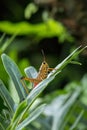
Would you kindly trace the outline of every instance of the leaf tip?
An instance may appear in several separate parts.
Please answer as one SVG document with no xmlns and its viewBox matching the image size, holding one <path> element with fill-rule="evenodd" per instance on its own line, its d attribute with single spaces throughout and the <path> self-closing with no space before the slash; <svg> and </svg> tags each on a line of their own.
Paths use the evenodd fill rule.
<svg viewBox="0 0 87 130">
<path fill-rule="evenodd" d="M 5 57 L 6 55 L 4 52 L 1 56 L 1 58 Z"/>
</svg>

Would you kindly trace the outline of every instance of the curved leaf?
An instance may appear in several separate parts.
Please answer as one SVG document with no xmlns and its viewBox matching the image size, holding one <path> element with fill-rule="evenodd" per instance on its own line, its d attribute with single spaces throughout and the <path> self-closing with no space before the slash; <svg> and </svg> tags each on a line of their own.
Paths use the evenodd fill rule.
<svg viewBox="0 0 87 130">
<path fill-rule="evenodd" d="M 16 105 L 10 95 L 3 82 L 0 80 L 0 93 L 2 97 L 6 103 L 11 112 L 13 113 L 15 110 Z"/>
<path fill-rule="evenodd" d="M 26 70 L 24 70 L 27 76 L 28 77 L 32 78 L 36 78 L 38 73 L 37 72 L 35 68 L 31 66 L 28 67 L 24 69 Z"/>
<path fill-rule="evenodd" d="M 20 130 L 24 128 L 30 123 L 38 117 L 43 111 L 45 107 L 45 104 L 42 105 L 37 108 L 31 113 L 30 113 L 29 117 L 24 120 L 24 121 L 20 123 L 16 129 L 16 130 Z"/>
<path fill-rule="evenodd" d="M 45 89 L 49 82 L 50 83 L 54 78 L 54 76 L 51 77 L 46 79 L 37 85 L 38 86 L 34 88 L 30 93 L 25 100 L 26 100 L 28 104 L 27 105 L 27 106 L 21 115 L 19 120 L 22 120 L 24 116 L 30 107 L 31 105 L 40 93 Z"/>
<path fill-rule="evenodd" d="M 8 130 L 15 130 L 15 129 L 20 121 L 21 120 L 19 120 L 21 115 L 27 106 L 27 104 L 26 100 L 25 100 L 21 102 L 15 112 L 12 119 L 10 124 L 7 129 Z"/>
<path fill-rule="evenodd" d="M 62 104 L 59 109 L 60 110 L 57 109 L 54 113 L 53 121 L 52 130 L 62 130 L 63 129 L 63 125 L 64 119 L 68 112 L 71 108 L 72 106 L 75 102 L 79 96 L 81 92 L 81 89 L 78 87 L 68 100 L 67 99 L 66 103 Z"/>
<path fill-rule="evenodd" d="M 19 70 L 17 66 L 13 61 L 13 60 L 9 58 L 6 54 L 2 54 L 1 57 L 5 68 L 7 72 L 11 78 L 14 84 L 17 91 L 19 97 L 21 101 L 26 97 L 26 93 L 23 86 L 21 82 L 20 82 L 22 75 Z"/>
</svg>

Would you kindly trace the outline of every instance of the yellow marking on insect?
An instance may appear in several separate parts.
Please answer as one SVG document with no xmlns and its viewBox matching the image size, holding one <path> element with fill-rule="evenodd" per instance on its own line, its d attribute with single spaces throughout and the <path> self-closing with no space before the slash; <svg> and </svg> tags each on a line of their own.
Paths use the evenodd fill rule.
<svg viewBox="0 0 87 130">
<path fill-rule="evenodd" d="M 29 81 L 33 83 L 34 83 L 34 87 L 37 87 L 35 86 L 43 80 L 46 79 L 48 75 L 54 68 L 49 68 L 49 66 L 45 59 L 45 56 L 43 50 L 42 51 L 42 52 L 44 59 L 40 67 L 38 74 L 36 78 L 23 77 L 20 79 Z"/>
</svg>

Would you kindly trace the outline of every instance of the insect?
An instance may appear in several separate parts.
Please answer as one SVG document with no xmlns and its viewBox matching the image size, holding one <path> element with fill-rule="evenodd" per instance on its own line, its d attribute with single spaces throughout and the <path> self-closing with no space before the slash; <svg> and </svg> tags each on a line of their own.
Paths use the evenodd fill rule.
<svg viewBox="0 0 87 130">
<path fill-rule="evenodd" d="M 49 66 L 45 59 L 45 56 L 43 50 L 42 51 L 42 52 L 44 59 L 40 67 L 37 77 L 35 78 L 22 77 L 22 78 L 20 79 L 25 80 L 32 82 L 34 85 L 35 88 L 36 86 L 36 85 L 40 83 L 40 82 L 46 78 L 47 78 L 48 74 L 55 68 L 49 68 Z"/>
</svg>

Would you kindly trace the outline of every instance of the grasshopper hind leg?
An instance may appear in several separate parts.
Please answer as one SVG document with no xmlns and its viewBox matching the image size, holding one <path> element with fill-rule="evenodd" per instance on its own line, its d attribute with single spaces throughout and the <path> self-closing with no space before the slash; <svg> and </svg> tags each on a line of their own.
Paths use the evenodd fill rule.
<svg viewBox="0 0 87 130">
<path fill-rule="evenodd" d="M 23 86 L 27 94 L 29 94 L 28 88 L 26 86 L 23 80 L 24 80 L 25 77 L 23 75 L 20 79 Z"/>
</svg>

